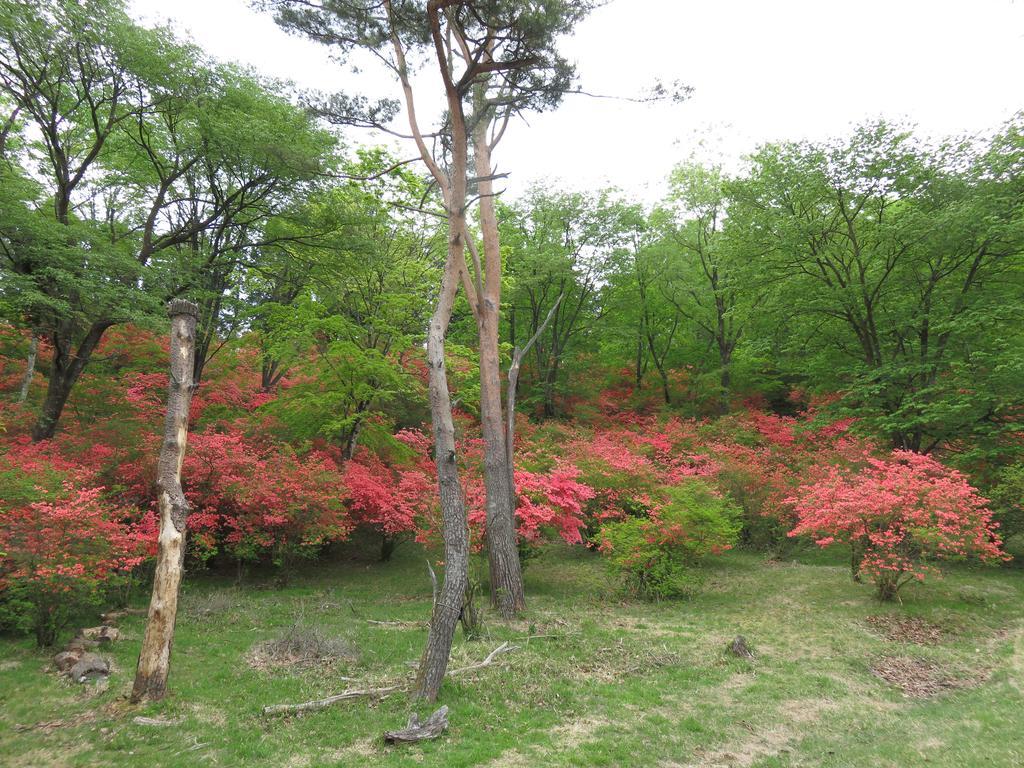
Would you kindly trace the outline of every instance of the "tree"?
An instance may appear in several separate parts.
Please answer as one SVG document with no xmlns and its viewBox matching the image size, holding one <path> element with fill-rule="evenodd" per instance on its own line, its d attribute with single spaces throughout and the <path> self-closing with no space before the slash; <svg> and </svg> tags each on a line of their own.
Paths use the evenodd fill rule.
<svg viewBox="0 0 1024 768">
<path fill-rule="evenodd" d="M 32 435 L 37 440 L 52 437 L 71 391 L 107 330 L 120 322 L 151 322 L 163 300 L 190 293 L 216 309 L 241 254 L 251 250 L 262 220 L 280 204 L 283 192 L 316 175 L 332 140 L 312 125 L 311 117 L 270 93 L 255 78 L 228 68 L 208 65 L 196 49 L 176 43 L 166 31 L 141 29 L 130 20 L 119 0 L 102 0 L 81 4 L 63 0 L 41 15 L 33 3 L 8 0 L 0 18 L 0 89 L 41 140 L 23 143 L 23 161 L 44 168 L 45 187 L 32 204 L 51 204 L 57 247 L 10 250 L 5 270 L 19 277 L 18 307 L 33 328 L 46 335 L 53 349 L 47 393 Z M 199 373 L 220 312 L 211 311 L 199 351 Z"/>
<path fill-rule="evenodd" d="M 987 432 L 1007 418 L 1009 399 L 994 387 L 1001 366 L 1019 367 L 1019 358 L 1000 333 L 977 333 L 982 328 L 1017 328 L 1006 312 L 1021 296 L 1020 131 L 1013 123 L 987 147 L 956 141 L 932 150 L 907 132 L 879 123 L 861 128 L 848 140 L 829 144 L 794 144 L 766 147 L 754 156 L 752 176 L 730 185 L 730 218 L 758 257 L 749 260 L 743 279 L 772 287 L 758 312 L 789 337 L 779 354 L 817 388 L 844 389 L 844 405 L 867 425 L 885 433 L 896 447 L 928 452 L 966 431 Z"/>
<path fill-rule="evenodd" d="M 614 249 L 621 245 L 626 222 L 633 212 L 606 192 L 595 194 L 549 192 L 535 187 L 523 200 L 504 208 L 501 213 L 502 238 L 506 251 L 506 268 L 510 285 L 507 315 L 508 340 L 514 347 L 537 334 L 530 359 L 535 384 L 541 391 L 543 414 L 548 417 L 556 416 L 556 394 L 566 359 L 582 340 L 593 334 L 604 310 L 600 302 L 601 288 L 609 274 Z M 537 335 L 549 315 L 547 329 Z"/>
<path fill-rule="evenodd" d="M 554 50 L 556 35 L 569 30 L 589 7 L 589 2 L 508 3 L 431 0 L 427 3 L 386 1 L 374 6 L 336 0 L 320 4 L 279 0 L 266 4 L 277 9 L 277 20 L 284 26 L 335 46 L 344 55 L 359 47 L 372 51 L 399 82 L 412 138 L 442 197 L 448 226 L 449 252 L 437 305 L 428 330 L 428 358 L 436 456 L 444 522 L 446 571 L 418 678 L 417 693 L 429 699 L 435 698 L 446 668 L 453 633 L 467 585 L 468 550 L 465 516 L 456 468 L 450 398 L 444 368 L 444 341 L 458 284 L 464 285 L 478 321 L 481 359 L 481 412 L 488 452 L 486 461 L 493 592 L 508 613 L 522 605 L 522 587 L 514 545 L 513 499 L 502 415 L 497 350 L 497 315 L 500 303 L 500 259 L 494 215 L 490 153 L 510 119 L 520 110 L 554 104 L 567 86 L 571 68 Z M 444 125 L 433 136 L 441 138 L 446 152 L 443 159 L 436 158 L 425 141 L 432 136 L 420 129 L 407 57 L 425 52 L 436 60 L 447 109 Z M 478 259 L 473 279 L 466 260 L 470 142 L 475 152 L 484 242 L 484 264 Z M 382 107 L 355 116 L 347 99 L 348 121 L 379 126 Z M 498 129 L 488 133 L 493 120 Z"/>
<path fill-rule="evenodd" d="M 397 409 L 422 390 L 409 370 L 428 318 L 430 295 L 438 276 L 437 258 L 438 238 L 435 224 L 395 206 L 392 202 L 411 207 L 423 196 L 423 185 L 407 171 L 396 170 L 371 182 L 354 181 L 311 197 L 302 208 L 273 222 L 273 235 L 295 232 L 293 237 L 279 240 L 250 272 L 244 288 L 248 299 L 258 305 L 249 310 L 260 336 L 264 384 L 279 381 L 290 366 L 306 360 L 301 376 L 284 388 L 269 407 L 299 437 L 326 437 L 340 444 L 346 456 L 352 457 L 364 428 L 394 424 Z M 392 163 L 385 155 L 369 153 L 351 170 L 366 175 L 383 171 Z"/>
<path fill-rule="evenodd" d="M 9 251 L 9 268 L 34 290 L 22 303 L 34 326 L 45 332 L 53 347 L 47 395 L 33 433 L 35 440 L 51 436 L 69 393 L 112 320 L 89 309 L 129 304 L 125 282 L 138 278 L 138 270 L 124 250 L 109 242 L 99 223 L 81 220 L 76 214 L 108 139 L 124 124 L 148 107 L 148 94 L 136 74 L 155 56 L 146 49 L 161 50 L 163 42 L 157 34 L 146 35 L 131 23 L 117 2 L 98 0 L 85 6 L 68 2 L 57 3 L 42 14 L 36 3 L 8 0 L 0 7 L 0 87 L 16 113 L 38 130 L 40 140 L 24 145 L 28 156 L 45 170 L 53 219 L 64 231 L 60 246 L 44 252 Z M 122 279 L 112 283 L 105 278 L 112 273 L 122 273 Z"/>
<path fill-rule="evenodd" d="M 145 699 L 158 700 L 165 696 L 177 610 L 178 594 L 184 566 L 186 526 L 189 512 L 189 505 L 181 485 L 181 469 L 186 448 L 190 403 L 194 386 L 195 329 L 198 318 L 198 307 L 188 302 L 177 299 L 167 307 L 171 322 L 170 369 L 166 419 L 156 481 L 160 516 L 157 559 L 150 606 L 131 697 L 133 704 Z"/>
<path fill-rule="evenodd" d="M 665 246 L 678 251 L 669 270 L 671 281 L 664 294 L 682 316 L 695 326 L 697 333 L 710 341 L 717 354 L 720 394 L 720 411 L 728 411 L 732 379 L 733 355 L 743 332 L 744 320 L 739 311 L 740 287 L 734 266 L 738 255 L 731 252 L 737 244 L 729 241 L 725 230 L 727 201 L 721 169 L 695 166 L 679 166 L 670 177 L 671 191 L 667 202 L 677 218 L 668 225 Z M 756 297 L 748 295 L 747 305 L 757 304 Z M 749 295 L 753 293 L 753 286 L 743 286 Z"/>
</svg>

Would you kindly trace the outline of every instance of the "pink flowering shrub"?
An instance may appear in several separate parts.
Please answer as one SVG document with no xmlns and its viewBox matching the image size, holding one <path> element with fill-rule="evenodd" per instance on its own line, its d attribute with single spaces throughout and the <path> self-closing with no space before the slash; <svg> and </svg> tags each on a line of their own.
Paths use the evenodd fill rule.
<svg viewBox="0 0 1024 768">
<path fill-rule="evenodd" d="M 40 646 L 52 645 L 60 631 L 80 608 L 100 598 L 103 590 L 128 574 L 154 552 L 156 537 L 156 521 L 152 514 L 142 515 L 134 508 L 118 506 L 105 500 L 102 488 L 76 488 L 68 483 L 59 495 L 38 501 L 0 511 L 0 594 L 4 608 L 4 622 L 33 630 Z"/>
<path fill-rule="evenodd" d="M 361 449 L 345 466 L 344 475 L 345 498 L 354 524 L 372 529 L 381 536 L 380 560 L 388 561 L 397 543 L 404 537 L 411 537 L 424 525 L 436 503 L 436 485 L 429 462 L 422 461 L 406 466 L 388 464 L 376 455 Z"/>
<path fill-rule="evenodd" d="M 965 476 L 928 456 L 906 451 L 895 451 L 885 459 L 863 455 L 858 466 L 828 466 L 818 479 L 801 486 L 789 500 L 798 518 L 789 536 L 809 535 L 823 548 L 837 542 L 851 548 L 851 568 L 855 579 L 865 575 L 875 582 L 880 599 L 893 600 L 908 581 L 924 579 L 927 572 L 936 572 L 933 562 L 973 557 L 989 563 L 1006 559 L 986 500 L 967 481 Z"/>
</svg>

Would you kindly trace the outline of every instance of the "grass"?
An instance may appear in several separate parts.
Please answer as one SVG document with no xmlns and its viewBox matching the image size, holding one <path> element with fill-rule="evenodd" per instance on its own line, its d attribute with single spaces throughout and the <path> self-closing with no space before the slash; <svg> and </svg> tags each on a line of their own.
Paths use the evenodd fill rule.
<svg viewBox="0 0 1024 768">
<path fill-rule="evenodd" d="M 262 705 L 318 698 L 357 684 L 381 684 L 410 674 L 407 662 L 419 657 L 431 593 L 421 553 L 410 547 L 390 563 L 322 562 L 299 574 L 288 588 L 228 587 L 223 580 L 201 575 L 186 582 L 176 638 L 168 699 L 134 710 L 125 703 L 144 622 L 137 616 L 120 620 L 125 638 L 109 650 L 116 668 L 107 687 L 74 687 L 47 670 L 48 658 L 25 639 L 0 638 L 0 764 L 7 766 L 365 766 L 821 766 L 1018 766 L 1024 763 L 1024 577 L 1012 570 L 955 570 L 944 579 L 908 589 L 903 605 L 880 606 L 867 586 L 853 585 L 844 566 L 817 555 L 799 562 L 768 563 L 756 555 L 734 553 L 712 560 L 702 593 L 690 601 L 646 604 L 621 600 L 594 554 L 557 547 L 528 563 L 529 612 L 509 625 L 488 614 L 482 641 L 455 640 L 454 666 L 476 662 L 506 638 L 522 646 L 493 666 L 446 682 L 440 702 L 449 705 L 451 727 L 440 740 L 413 746 L 385 747 L 382 732 L 403 726 L 412 706 L 425 716 L 431 710 L 397 694 L 378 702 L 356 701 L 298 718 L 263 719 Z M 316 627 L 317 641 L 346 650 L 313 664 L 251 664 L 254 650 L 295 633 L 297 627 Z M 918 662 L 951 683 L 934 696 L 910 698 L 871 670 L 893 658 L 911 668 Z M 939 641 L 922 644 L 891 639 L 866 617 L 892 613 L 941 629 Z M 756 655 L 752 661 L 729 657 L 724 649 L 736 634 L 745 634 Z M 181 721 L 170 727 L 137 725 L 135 715 Z"/>
</svg>

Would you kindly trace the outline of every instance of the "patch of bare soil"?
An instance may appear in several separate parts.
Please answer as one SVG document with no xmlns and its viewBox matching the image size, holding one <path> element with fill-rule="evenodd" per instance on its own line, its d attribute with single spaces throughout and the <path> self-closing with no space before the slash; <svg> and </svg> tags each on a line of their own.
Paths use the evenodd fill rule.
<svg viewBox="0 0 1024 768">
<path fill-rule="evenodd" d="M 918 617 L 884 614 L 865 617 L 865 622 L 877 633 L 892 641 L 904 643 L 914 643 L 924 645 L 938 645 L 947 634 L 947 630 L 940 625 Z"/>
<path fill-rule="evenodd" d="M 939 695 L 950 690 L 968 688 L 981 684 L 988 677 L 987 672 L 981 671 L 976 675 L 966 677 L 953 675 L 940 665 L 930 661 L 902 656 L 883 656 L 871 666 L 872 673 L 886 682 L 900 689 L 904 696 L 911 698 L 927 698 Z"/>
</svg>

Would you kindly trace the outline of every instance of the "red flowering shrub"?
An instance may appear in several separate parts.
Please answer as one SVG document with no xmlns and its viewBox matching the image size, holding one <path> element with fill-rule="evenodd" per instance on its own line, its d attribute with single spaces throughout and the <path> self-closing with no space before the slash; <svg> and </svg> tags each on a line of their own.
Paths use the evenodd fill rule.
<svg viewBox="0 0 1024 768">
<path fill-rule="evenodd" d="M 895 451 L 885 460 L 864 455 L 859 467 L 829 466 L 816 481 L 801 486 L 790 500 L 799 519 L 789 536 L 810 535 L 822 548 L 837 542 L 851 547 L 851 566 L 854 576 L 867 575 L 875 582 L 881 600 L 896 599 L 902 586 L 912 579 L 923 580 L 927 572 L 935 570 L 932 561 L 975 557 L 987 563 L 1006 559 L 986 501 L 961 473 L 944 466 L 928 456 L 906 451 Z"/>
<path fill-rule="evenodd" d="M 157 523 L 152 515 L 140 515 L 136 509 L 118 506 L 103 499 L 103 488 L 75 488 L 67 484 L 58 498 L 21 505 L 0 512 L 0 599 L 4 603 L 5 622 L 34 630 L 39 646 L 51 645 L 59 632 L 83 605 L 98 598 L 104 588 L 129 573 L 154 551 Z"/>
<path fill-rule="evenodd" d="M 787 546 L 787 534 L 797 522 L 792 506 L 787 502 L 804 476 L 822 463 L 844 461 L 863 452 L 866 445 L 848 436 L 849 420 L 818 425 L 810 420 L 815 414 L 809 410 L 801 420 L 749 410 L 719 420 L 711 426 L 707 449 L 717 464 L 715 477 L 718 487 L 729 494 L 743 509 L 743 526 L 740 536 L 740 544 L 753 550 L 775 552 Z"/>
<path fill-rule="evenodd" d="M 345 496 L 354 524 L 369 527 L 381 535 L 382 543 L 380 557 L 384 562 L 389 559 L 398 541 L 404 536 L 413 534 L 426 524 L 425 519 L 436 502 L 436 483 L 431 474 L 420 467 L 390 467 L 379 457 L 362 449 L 345 467 L 344 476 Z"/>
<path fill-rule="evenodd" d="M 594 490 L 578 480 L 581 471 L 571 464 L 555 467 L 549 473 L 537 473 L 520 470 L 515 471 L 515 481 L 518 500 L 516 509 L 517 529 L 520 539 L 532 543 L 537 542 L 545 530 L 553 530 L 568 544 L 582 544 L 581 529 L 585 527 L 584 504 L 595 496 Z"/>
<path fill-rule="evenodd" d="M 345 538 L 352 527 L 343 504 L 344 490 L 342 474 L 329 456 L 314 450 L 300 457 L 286 445 L 265 445 L 254 442 L 234 429 L 224 432 L 200 432 L 189 435 L 182 473 L 183 486 L 191 507 L 188 521 L 190 553 L 203 561 L 220 551 L 240 560 L 268 559 L 278 566 L 287 566 L 294 558 L 314 556 L 323 544 Z M 155 508 L 154 482 L 158 438 L 153 436 L 136 461 L 122 467 L 120 475 L 130 495 L 140 503 Z"/>
</svg>

